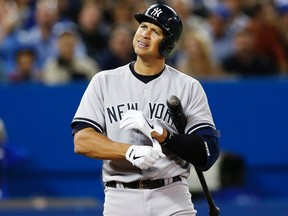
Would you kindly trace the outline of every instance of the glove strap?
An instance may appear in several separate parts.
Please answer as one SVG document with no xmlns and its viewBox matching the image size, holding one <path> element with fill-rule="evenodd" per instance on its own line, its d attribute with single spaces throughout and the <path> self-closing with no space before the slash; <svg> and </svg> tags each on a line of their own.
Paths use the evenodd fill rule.
<svg viewBox="0 0 288 216">
<path fill-rule="evenodd" d="M 167 143 L 174 135 L 175 134 L 171 133 L 167 130 L 167 134 L 168 133 L 165 139 L 162 143 L 159 143 L 163 146 L 165 146 Z"/>
<path fill-rule="evenodd" d="M 128 149 L 125 155 L 126 159 L 129 160 L 132 156 L 134 151 L 135 151 L 132 145 L 128 148 Z"/>
</svg>

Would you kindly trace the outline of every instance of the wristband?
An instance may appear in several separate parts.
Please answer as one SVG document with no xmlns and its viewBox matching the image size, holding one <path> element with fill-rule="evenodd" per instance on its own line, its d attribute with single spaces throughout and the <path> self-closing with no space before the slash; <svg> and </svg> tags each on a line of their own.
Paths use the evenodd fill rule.
<svg viewBox="0 0 288 216">
<path fill-rule="evenodd" d="M 162 143 L 159 143 L 163 146 L 165 146 L 167 143 L 174 135 L 175 134 L 171 133 L 167 130 L 167 134 L 168 133 L 165 139 Z"/>
</svg>

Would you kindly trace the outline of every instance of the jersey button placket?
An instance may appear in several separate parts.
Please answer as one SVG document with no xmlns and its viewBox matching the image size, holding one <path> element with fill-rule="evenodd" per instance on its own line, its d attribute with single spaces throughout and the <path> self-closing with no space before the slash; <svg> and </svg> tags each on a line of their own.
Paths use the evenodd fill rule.
<svg viewBox="0 0 288 216">
<path fill-rule="evenodd" d="M 143 90 L 143 97 L 144 103 L 147 103 L 148 101 L 148 90 L 149 89 L 145 88 Z"/>
</svg>

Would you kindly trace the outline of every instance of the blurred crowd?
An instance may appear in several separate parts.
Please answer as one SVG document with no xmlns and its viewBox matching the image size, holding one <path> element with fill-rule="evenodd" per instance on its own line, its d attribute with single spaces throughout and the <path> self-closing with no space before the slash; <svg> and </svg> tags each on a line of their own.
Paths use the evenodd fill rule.
<svg viewBox="0 0 288 216">
<path fill-rule="evenodd" d="M 265 76 L 280 76 L 288 74 L 288 0 L 165 0 L 161 1 L 141 0 L 0 0 L 0 83 L 21 83 L 28 82 L 52 84 L 63 84 L 78 80 L 90 80 L 97 72 L 117 67 L 135 60 L 132 44 L 132 39 L 138 24 L 133 17 L 135 13 L 142 13 L 148 5 L 158 2 L 167 4 L 176 10 L 182 19 L 184 27 L 184 31 L 180 41 L 171 56 L 167 59 L 167 63 L 183 72 L 200 80 L 229 78 L 230 77 Z"/>
</svg>

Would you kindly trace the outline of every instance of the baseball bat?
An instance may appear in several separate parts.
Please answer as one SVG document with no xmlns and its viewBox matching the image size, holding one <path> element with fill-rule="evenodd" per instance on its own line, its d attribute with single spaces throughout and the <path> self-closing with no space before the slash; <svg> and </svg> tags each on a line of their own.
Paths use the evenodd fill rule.
<svg viewBox="0 0 288 216">
<path fill-rule="evenodd" d="M 177 96 L 173 95 L 167 100 L 167 105 L 169 109 L 171 117 L 179 134 L 184 134 L 187 121 L 187 119 L 183 111 L 183 108 L 180 100 Z M 201 171 L 194 166 L 196 172 L 207 200 L 209 208 L 209 215 L 212 216 L 218 216 L 220 212 L 220 209 L 216 206 L 215 202 L 214 202 L 208 187 L 204 176 L 202 171 Z"/>
</svg>

